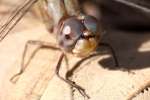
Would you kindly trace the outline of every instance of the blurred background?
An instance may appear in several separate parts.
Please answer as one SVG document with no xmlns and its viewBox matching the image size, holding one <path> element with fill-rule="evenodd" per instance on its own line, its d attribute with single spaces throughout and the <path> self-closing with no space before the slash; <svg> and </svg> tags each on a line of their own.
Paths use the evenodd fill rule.
<svg viewBox="0 0 150 100">
<path fill-rule="evenodd" d="M 149 30 L 150 28 L 150 1 L 148 0 L 93 0 L 96 6 L 98 6 L 101 12 L 101 18 L 103 25 L 106 28 L 117 28 L 127 30 Z M 87 0 L 89 3 L 85 3 L 85 0 L 81 0 L 79 1 L 81 1 L 89 6 L 91 5 L 92 7 L 92 3 L 89 2 L 91 1 L 92 0 Z"/>
</svg>

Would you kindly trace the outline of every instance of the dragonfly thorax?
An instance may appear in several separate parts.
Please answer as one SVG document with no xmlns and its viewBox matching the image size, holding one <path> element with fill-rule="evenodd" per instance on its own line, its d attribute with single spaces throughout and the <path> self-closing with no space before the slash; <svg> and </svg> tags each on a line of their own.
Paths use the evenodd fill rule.
<svg viewBox="0 0 150 100">
<path fill-rule="evenodd" d="M 98 42 L 99 35 L 98 32 L 98 24 L 97 20 L 93 17 L 91 16 L 87 16 L 88 15 L 84 16 L 80 16 L 76 17 L 74 16 L 70 17 L 65 20 L 64 20 L 60 23 L 60 27 L 59 27 L 57 36 L 58 40 L 58 43 L 61 48 L 66 52 L 72 53 L 78 56 L 85 56 L 89 55 L 92 51 L 94 51 L 97 46 Z"/>
</svg>

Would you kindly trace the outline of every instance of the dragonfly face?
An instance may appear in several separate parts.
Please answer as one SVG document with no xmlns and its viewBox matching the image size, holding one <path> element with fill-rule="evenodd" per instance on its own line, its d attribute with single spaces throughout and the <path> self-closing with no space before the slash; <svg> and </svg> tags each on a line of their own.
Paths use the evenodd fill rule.
<svg viewBox="0 0 150 100">
<path fill-rule="evenodd" d="M 59 72 L 60 70 L 63 59 L 65 59 L 67 67 L 68 65 L 68 60 L 66 55 L 65 55 L 67 51 L 67 53 L 71 53 L 77 56 L 84 57 L 83 59 L 76 63 L 73 69 L 75 72 L 75 69 L 79 67 L 82 62 L 87 59 L 96 56 L 97 56 L 101 53 L 95 52 L 94 54 L 93 52 L 96 48 L 98 44 L 101 45 L 102 46 L 109 47 L 113 55 L 115 62 L 116 66 L 118 66 L 118 62 L 115 55 L 114 51 L 111 46 L 106 43 L 105 44 L 101 42 L 102 43 L 99 44 L 100 35 L 101 30 L 100 29 L 98 22 L 99 22 L 96 18 L 91 16 L 82 14 L 78 3 L 78 0 L 29 0 L 22 5 L 18 7 L 18 8 L 12 15 L 12 16 L 0 30 L 0 40 L 3 40 L 4 38 L 9 32 L 17 23 L 20 20 L 33 4 L 38 3 L 39 3 L 39 7 L 40 13 L 42 16 L 43 20 L 47 26 L 48 29 L 53 29 L 54 31 L 53 33 L 55 33 L 55 28 L 57 30 L 56 34 L 58 42 L 58 44 L 60 47 L 52 45 L 51 43 L 43 41 L 31 40 L 27 42 L 23 53 L 20 72 L 14 75 L 10 80 L 13 82 L 17 78 L 18 80 L 18 76 L 22 74 L 30 62 L 30 61 L 34 56 L 37 51 L 41 48 L 48 48 L 54 50 L 61 50 L 62 52 L 57 63 L 55 72 L 58 77 L 62 80 L 67 83 L 72 87 L 77 89 L 81 95 L 85 98 L 90 98 L 85 91 L 85 89 L 75 83 L 74 81 L 70 80 L 71 77 L 73 73 L 71 68 L 70 72 L 67 72 L 65 78 L 61 76 Z M 24 61 L 24 60 L 26 56 L 29 44 L 36 45 L 38 45 L 38 48 L 33 53 L 30 57 L 29 61 L 25 62 Z M 7 30 L 5 32 L 5 29 L 9 29 Z"/>
<path fill-rule="evenodd" d="M 97 46 L 100 34 L 98 29 L 100 28 L 98 24 L 98 20 L 94 17 L 82 13 L 79 6 L 78 0 L 48 0 L 48 6 L 47 10 L 49 15 L 54 21 L 54 28 L 56 25 L 56 28 L 57 32 L 54 32 L 57 36 L 58 43 L 62 50 L 66 52 L 71 53 L 77 56 L 83 56 L 83 57 L 87 56 L 93 51 L 94 51 Z M 55 7 L 54 5 L 55 3 Z"/>
<path fill-rule="evenodd" d="M 91 16 L 85 15 L 80 15 L 76 17 L 75 16 L 71 17 L 68 18 L 60 23 L 61 24 L 59 29 L 58 30 L 57 37 L 59 45 L 64 51 L 75 54 L 77 56 L 87 56 L 93 51 L 94 51 L 98 43 L 99 34 L 98 33 L 98 24 L 97 19 Z"/>
</svg>

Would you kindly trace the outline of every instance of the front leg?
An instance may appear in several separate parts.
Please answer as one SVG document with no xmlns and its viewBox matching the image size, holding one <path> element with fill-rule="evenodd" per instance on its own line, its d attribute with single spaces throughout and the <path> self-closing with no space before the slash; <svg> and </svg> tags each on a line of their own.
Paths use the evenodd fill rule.
<svg viewBox="0 0 150 100">
<path fill-rule="evenodd" d="M 17 73 L 12 77 L 11 77 L 10 81 L 14 83 L 16 82 L 18 78 L 25 70 L 34 56 L 35 56 L 36 53 L 39 49 L 46 48 L 54 50 L 61 50 L 57 47 L 56 47 L 50 43 L 46 42 L 40 41 L 29 40 L 29 42 L 28 40 L 25 46 L 25 48 L 22 55 L 21 66 L 21 68 L 19 72 Z M 26 56 L 29 46 L 30 45 L 35 45 L 39 46 L 35 49 L 37 50 L 34 50 L 34 51 L 29 58 L 29 60 L 25 63 L 24 61 L 26 60 L 24 60 Z"/>
<path fill-rule="evenodd" d="M 71 81 L 71 79 L 76 70 L 78 69 L 83 62 L 93 57 L 100 56 L 101 56 L 102 53 L 98 51 L 99 52 L 95 52 L 88 56 L 82 59 L 75 64 L 72 68 L 72 69 L 67 72 L 66 77 L 67 80 Z M 110 49 L 113 56 L 115 62 L 115 66 L 119 66 L 117 58 L 115 53 L 113 49 L 109 44 L 105 43 L 100 43 L 99 47 L 100 46 L 103 46 L 109 48 Z"/>
<path fill-rule="evenodd" d="M 66 79 L 61 76 L 60 75 L 59 73 L 62 61 L 65 55 L 66 54 L 62 53 L 57 64 L 55 72 L 58 77 L 59 78 L 71 86 L 77 89 L 82 96 L 88 98 L 89 100 L 90 97 L 86 94 L 85 89 L 84 89 L 80 86 L 76 84 L 76 83 L 71 80 L 67 79 L 69 78 Z"/>
</svg>

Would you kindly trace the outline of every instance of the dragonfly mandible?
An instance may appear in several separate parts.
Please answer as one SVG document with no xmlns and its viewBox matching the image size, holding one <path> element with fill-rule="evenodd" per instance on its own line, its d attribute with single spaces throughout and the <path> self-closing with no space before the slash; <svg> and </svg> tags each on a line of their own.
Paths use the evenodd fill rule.
<svg viewBox="0 0 150 100">
<path fill-rule="evenodd" d="M 44 22 L 49 31 L 54 31 L 52 32 L 56 35 L 57 43 L 58 41 L 58 46 L 56 47 L 47 42 L 30 40 L 27 42 L 23 53 L 23 57 L 21 65 L 21 69 L 19 73 L 15 74 L 11 79 L 11 81 L 13 81 L 24 72 L 25 68 L 28 67 L 24 63 L 24 58 L 26 54 L 27 50 L 29 44 L 38 45 L 39 45 L 39 49 L 45 47 L 54 50 L 58 50 L 62 52 L 59 58 L 58 62 L 56 66 L 56 75 L 62 80 L 71 86 L 78 90 L 81 95 L 87 98 L 89 98 L 89 97 L 85 91 L 85 89 L 80 86 L 73 81 L 68 78 L 71 77 L 71 76 L 69 72 L 66 73 L 66 78 L 63 78 L 59 73 L 59 68 L 60 70 L 62 60 L 67 58 L 66 54 L 69 53 L 82 58 L 80 62 L 91 57 L 96 56 L 100 54 L 100 53 L 95 51 L 99 47 L 104 46 L 109 48 L 113 56 L 115 64 L 115 66 L 118 66 L 118 63 L 117 58 L 113 49 L 110 45 L 106 43 L 102 43 L 100 40 L 102 32 L 102 29 L 99 22 L 101 22 L 95 17 L 87 14 L 83 12 L 82 11 L 80 6 L 78 0 L 29 0 L 27 1 L 26 1 L 16 9 L 16 10 L 11 16 L 9 20 L 1 27 L 0 32 L 0 40 L 3 40 L 19 21 L 29 10 L 33 5 L 37 3 L 40 12 Z"/>
</svg>

